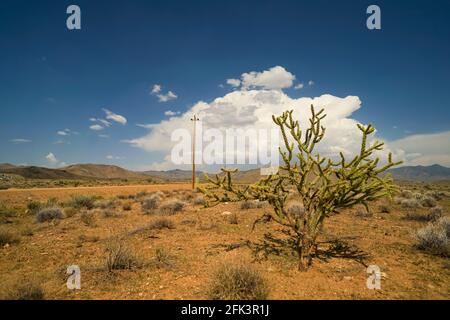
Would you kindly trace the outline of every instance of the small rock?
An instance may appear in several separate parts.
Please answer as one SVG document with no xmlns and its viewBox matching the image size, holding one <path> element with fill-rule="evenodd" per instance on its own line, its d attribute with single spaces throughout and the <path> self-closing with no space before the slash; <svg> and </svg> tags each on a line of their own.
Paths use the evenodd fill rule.
<svg viewBox="0 0 450 320">
<path fill-rule="evenodd" d="M 226 215 L 232 215 L 232 213 L 228 211 L 225 211 L 220 214 L 225 216 Z"/>
</svg>

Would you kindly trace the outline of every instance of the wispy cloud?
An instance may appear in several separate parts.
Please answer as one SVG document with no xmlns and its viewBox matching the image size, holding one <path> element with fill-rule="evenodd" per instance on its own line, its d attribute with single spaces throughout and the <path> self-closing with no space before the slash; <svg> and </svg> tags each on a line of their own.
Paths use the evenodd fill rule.
<svg viewBox="0 0 450 320">
<path fill-rule="evenodd" d="M 123 125 L 124 125 L 127 123 L 127 119 L 123 116 L 115 113 L 107 109 L 103 109 L 103 110 L 106 114 L 106 119 L 113 121 L 114 121 Z"/>
<path fill-rule="evenodd" d="M 304 84 L 302 83 L 297 84 L 294 88 L 295 90 L 299 90 L 304 88 Z"/>
<path fill-rule="evenodd" d="M 90 129 L 95 131 L 99 131 L 104 129 L 104 127 L 98 124 L 93 124 L 95 125 L 92 125 L 89 127 Z"/>
<path fill-rule="evenodd" d="M 167 116 L 172 116 L 179 115 L 180 113 L 179 111 L 175 111 L 167 110 L 164 114 Z"/>
<path fill-rule="evenodd" d="M 15 138 L 17 139 L 11 139 L 10 142 L 17 144 L 28 143 L 32 142 L 32 140 L 20 138 Z"/>
</svg>

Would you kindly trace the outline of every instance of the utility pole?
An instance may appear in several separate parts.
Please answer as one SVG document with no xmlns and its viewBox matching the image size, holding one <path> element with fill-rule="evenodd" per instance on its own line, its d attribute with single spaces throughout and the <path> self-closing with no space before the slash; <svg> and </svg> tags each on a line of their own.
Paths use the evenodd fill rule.
<svg viewBox="0 0 450 320">
<path fill-rule="evenodd" d="M 196 122 L 200 120 L 194 113 L 194 117 L 189 120 L 193 121 L 193 130 L 192 149 L 192 188 L 194 191 L 195 187 L 195 155 L 196 147 L 195 143 L 196 139 Z"/>
</svg>

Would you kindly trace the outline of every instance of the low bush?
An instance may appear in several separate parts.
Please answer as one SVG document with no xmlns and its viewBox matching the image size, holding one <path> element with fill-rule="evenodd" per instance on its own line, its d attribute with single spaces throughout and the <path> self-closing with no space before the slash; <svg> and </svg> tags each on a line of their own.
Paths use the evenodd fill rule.
<svg viewBox="0 0 450 320">
<path fill-rule="evenodd" d="M 268 292 L 268 288 L 266 282 L 258 272 L 248 265 L 238 263 L 240 264 L 224 264 L 217 269 L 212 278 L 208 292 L 209 298 L 216 300 L 263 300 L 267 298 Z"/>
<path fill-rule="evenodd" d="M 74 195 L 76 196 L 72 196 L 71 205 L 73 207 L 79 209 L 84 208 L 89 210 L 94 208 L 95 207 L 95 203 L 97 198 L 95 196 L 81 195 Z"/>
<path fill-rule="evenodd" d="M 301 217 L 304 213 L 305 212 L 303 204 L 299 202 L 290 202 L 286 207 L 286 213 L 292 217 Z"/>
<path fill-rule="evenodd" d="M 40 209 L 36 215 L 36 221 L 40 223 L 64 218 L 64 215 L 62 210 L 58 207 L 48 207 L 50 208 L 46 208 Z"/>
<path fill-rule="evenodd" d="M 416 236 L 416 246 L 418 249 L 426 251 L 430 253 L 447 257 L 450 256 L 450 244 L 449 240 L 450 234 L 450 218 L 444 217 L 434 222 L 429 224 L 425 227 L 417 231 Z"/>
<path fill-rule="evenodd" d="M 122 205 L 122 209 L 125 211 L 131 211 L 132 209 L 132 203 L 129 201 L 125 202 Z"/>
<path fill-rule="evenodd" d="M 183 210 L 185 204 L 184 203 L 184 202 L 177 200 L 172 200 L 172 201 L 165 203 L 160 207 L 160 213 L 166 215 L 172 215 Z"/>
<path fill-rule="evenodd" d="M 419 208 L 420 206 L 420 204 L 418 200 L 414 199 L 403 199 L 400 204 L 404 207 L 409 208 Z"/>
<path fill-rule="evenodd" d="M 5 290 L 7 291 L 2 295 L 1 299 L 6 300 L 43 300 L 45 297 L 44 291 L 40 284 L 35 281 L 31 280 L 22 280 Z"/>
<path fill-rule="evenodd" d="M 428 207 L 430 208 L 435 207 L 437 206 L 437 202 L 434 198 L 427 196 L 421 200 L 421 205 L 424 207 Z"/>
<path fill-rule="evenodd" d="M 246 201 L 243 201 L 240 206 L 241 209 L 244 210 L 257 208 L 261 208 L 263 204 L 260 201 L 256 200 L 250 200 Z"/>
<path fill-rule="evenodd" d="M 91 227 L 95 227 L 96 225 L 96 219 L 94 213 L 86 211 L 82 211 L 80 217 L 81 221 L 87 226 Z"/>
<path fill-rule="evenodd" d="M 105 266 L 106 270 L 110 272 L 114 270 L 119 270 L 132 269 L 141 267 L 141 262 L 136 256 L 134 252 L 121 240 L 111 240 L 107 245 L 105 250 L 106 252 L 106 257 Z"/>
<path fill-rule="evenodd" d="M 151 195 L 151 196 L 145 198 L 142 202 L 142 208 L 143 212 L 147 214 L 154 213 L 155 210 L 159 207 L 160 203 L 161 200 L 159 196 L 155 195 Z"/>
<path fill-rule="evenodd" d="M 198 196 L 194 198 L 192 202 L 193 202 L 194 205 L 205 205 L 206 203 L 206 202 L 203 196 Z"/>
<path fill-rule="evenodd" d="M 8 244 L 8 245 L 15 244 L 20 242 L 20 237 L 16 234 L 10 231 L 2 229 L 0 229 L 0 246 L 4 246 Z"/>
<path fill-rule="evenodd" d="M 174 228 L 174 224 L 171 220 L 164 218 L 158 218 L 151 222 L 147 227 L 147 229 L 154 230 L 168 229 L 172 229 Z"/>
<path fill-rule="evenodd" d="M 379 207 L 380 212 L 383 213 L 390 213 L 391 211 L 391 207 L 389 205 L 385 204 L 381 204 Z"/>
</svg>

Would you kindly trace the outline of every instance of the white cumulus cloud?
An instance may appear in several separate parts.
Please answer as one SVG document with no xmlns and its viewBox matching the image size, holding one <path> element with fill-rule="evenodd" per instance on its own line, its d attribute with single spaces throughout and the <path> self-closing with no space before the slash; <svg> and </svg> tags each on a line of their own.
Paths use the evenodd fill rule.
<svg viewBox="0 0 450 320">
<path fill-rule="evenodd" d="M 47 157 L 45 157 L 50 164 L 54 165 L 58 163 L 59 161 L 54 154 L 50 152 L 50 153 L 45 156 Z"/>
<path fill-rule="evenodd" d="M 195 114 L 199 117 L 203 130 L 213 128 L 217 129 L 224 133 L 226 129 L 271 129 L 276 127 L 272 120 L 272 115 L 279 115 L 286 110 L 293 110 L 294 117 L 298 119 L 302 128 L 307 127 L 310 114 L 310 106 L 314 105 L 316 109 L 324 108 L 327 116 L 322 122 L 326 129 L 325 137 L 317 147 L 317 151 L 324 156 L 336 157 L 340 151 L 349 157 L 359 152 L 361 137 L 361 133 L 357 126 L 358 122 L 353 115 L 361 106 L 361 100 L 356 96 L 340 97 L 328 94 L 315 97 L 292 98 L 279 89 L 291 87 L 295 78 L 293 74 L 281 67 L 275 67 L 266 71 L 256 73 L 252 72 L 243 74 L 240 88 L 223 96 L 217 98 L 210 102 L 199 101 L 184 113 L 169 118 L 158 123 L 138 125 L 148 130 L 147 134 L 129 140 L 123 141 L 133 146 L 149 152 L 158 152 L 162 154 L 161 161 L 151 164 L 149 168 L 166 170 L 179 167 L 171 163 L 170 156 L 171 150 L 176 143 L 171 141 L 171 135 L 174 130 L 182 128 L 192 131 L 192 118 Z M 444 132 L 431 135 L 415 135 L 395 141 L 386 141 L 386 151 L 379 155 L 385 160 L 388 151 L 393 152 L 394 160 L 406 160 L 408 164 L 428 164 L 437 163 L 450 165 L 450 154 L 449 150 L 450 132 Z M 378 131 L 371 139 L 369 143 L 375 139 L 381 140 Z"/>
</svg>

